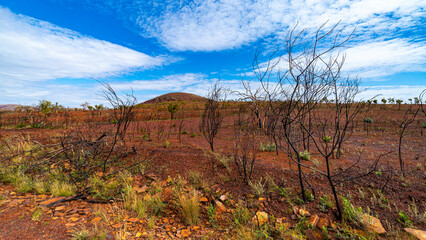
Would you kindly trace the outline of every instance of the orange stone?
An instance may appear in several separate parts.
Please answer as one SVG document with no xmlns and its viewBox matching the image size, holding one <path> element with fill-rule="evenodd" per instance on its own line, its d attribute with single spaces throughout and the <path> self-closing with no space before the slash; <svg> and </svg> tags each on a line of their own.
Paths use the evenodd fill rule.
<svg viewBox="0 0 426 240">
<path fill-rule="evenodd" d="M 189 229 L 182 229 L 181 233 L 182 237 L 188 237 L 191 233 Z"/>
</svg>

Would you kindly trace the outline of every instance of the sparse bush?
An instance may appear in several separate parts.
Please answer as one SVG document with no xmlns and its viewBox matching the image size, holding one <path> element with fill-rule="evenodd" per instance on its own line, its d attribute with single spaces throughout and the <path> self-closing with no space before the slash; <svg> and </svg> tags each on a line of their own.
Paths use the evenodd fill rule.
<svg viewBox="0 0 426 240">
<path fill-rule="evenodd" d="M 26 124 L 24 123 L 20 123 L 16 125 L 17 130 L 18 129 L 26 127 Z"/>
<path fill-rule="evenodd" d="M 31 180 L 29 178 L 25 177 L 16 183 L 15 184 L 17 189 L 16 190 L 21 193 L 25 193 L 30 192 L 33 190 L 33 184 Z"/>
<path fill-rule="evenodd" d="M 190 137 L 194 138 L 195 137 L 198 135 L 195 133 L 191 133 Z"/>
<path fill-rule="evenodd" d="M 234 212 L 234 220 L 235 224 L 240 225 L 245 225 L 249 222 L 251 218 L 251 214 L 249 210 L 247 208 L 243 207 L 241 205 L 237 207 Z"/>
<path fill-rule="evenodd" d="M 399 216 L 397 220 L 406 228 L 408 228 L 412 227 L 412 222 L 409 216 L 407 216 L 404 212 L 400 211 L 398 214 L 398 216 Z"/>
<path fill-rule="evenodd" d="M 71 239 L 74 240 L 89 240 L 90 238 L 90 232 L 88 231 L 84 225 L 83 226 L 81 229 L 74 231 L 71 235 Z"/>
<path fill-rule="evenodd" d="M 249 186 L 250 186 L 253 192 L 256 197 L 262 197 L 265 192 L 265 188 L 264 190 L 265 183 L 262 182 L 263 180 L 261 177 L 258 182 L 257 180 L 255 183 L 249 182 Z"/>
<path fill-rule="evenodd" d="M 325 196 L 319 198 L 320 201 L 319 202 L 318 209 L 319 207 L 320 211 L 325 212 L 329 209 L 332 209 L 334 206 L 334 204 L 332 200 L 326 195 L 323 195 Z"/>
<path fill-rule="evenodd" d="M 56 180 L 50 185 L 50 192 L 56 197 L 62 196 L 67 197 L 71 196 L 71 195 L 75 194 L 76 189 L 74 188 L 76 187 L 69 183 Z"/>
<path fill-rule="evenodd" d="M 330 143 L 332 140 L 333 139 L 329 136 L 325 136 L 324 135 L 323 140 L 325 143 Z"/>
<path fill-rule="evenodd" d="M 271 152 L 275 152 L 276 150 L 276 144 L 274 143 L 264 143 L 266 144 L 260 143 L 260 150 L 262 151 Z"/>
<path fill-rule="evenodd" d="M 167 148 L 170 146 L 170 143 L 167 139 L 164 144 L 164 147 Z"/>
<path fill-rule="evenodd" d="M 207 216 L 208 214 L 210 224 L 212 224 L 215 228 L 216 224 L 216 217 L 217 217 L 216 213 L 216 209 L 213 204 L 210 204 L 207 209 Z"/>
<path fill-rule="evenodd" d="M 184 219 L 187 224 L 192 225 L 197 224 L 200 211 L 199 203 L 200 204 L 199 196 L 194 191 L 193 193 L 188 195 L 184 194 L 182 194 L 179 198 L 180 211 Z"/>
<path fill-rule="evenodd" d="M 89 178 L 89 184 L 91 191 L 91 195 L 96 198 L 99 198 L 104 200 L 108 200 L 116 197 L 121 195 L 122 190 L 122 183 L 117 179 L 104 180 L 96 176 L 93 176 Z"/>
<path fill-rule="evenodd" d="M 33 212 L 32 216 L 31 220 L 32 218 L 32 221 L 39 221 L 43 214 L 43 212 L 42 208 L 38 207 L 36 207 Z"/>
<path fill-rule="evenodd" d="M 310 153 L 306 150 L 303 152 L 299 152 L 299 155 L 302 160 L 304 160 L 309 161 L 311 157 Z"/>
<path fill-rule="evenodd" d="M 34 191 L 38 194 L 43 194 L 47 192 L 48 191 L 48 187 L 46 183 L 47 182 L 45 182 L 41 180 L 36 180 L 34 183 Z"/>
<path fill-rule="evenodd" d="M 373 123 L 373 122 L 372 118 L 364 118 L 363 120 L 364 122 L 369 124 Z"/>
<path fill-rule="evenodd" d="M 197 171 L 190 171 L 188 174 L 188 179 L 189 183 L 193 185 L 195 189 L 196 188 L 199 188 L 203 186 L 204 184 L 203 178 L 203 174 Z"/>
<path fill-rule="evenodd" d="M 350 223 L 357 225 L 360 225 L 362 222 L 363 209 L 361 207 L 355 208 L 350 201 L 350 200 L 344 197 L 342 197 L 343 211 L 343 219 L 349 222 Z"/>
</svg>

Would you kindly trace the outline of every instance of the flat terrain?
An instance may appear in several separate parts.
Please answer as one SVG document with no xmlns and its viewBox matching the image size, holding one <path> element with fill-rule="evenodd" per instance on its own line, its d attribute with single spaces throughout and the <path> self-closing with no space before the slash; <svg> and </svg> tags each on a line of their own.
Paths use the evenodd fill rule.
<svg viewBox="0 0 426 240">
<path fill-rule="evenodd" d="M 235 141 L 234 126 L 237 106 L 227 109 L 223 125 L 215 139 L 215 154 L 209 150 L 209 145 L 199 129 L 200 117 L 204 103 L 180 100 L 174 121 L 167 110 L 168 101 L 159 101 L 155 104 L 142 104 L 135 111 L 135 120 L 129 126 L 121 148 L 128 153 L 120 161 L 111 165 L 108 173 L 114 173 L 113 180 L 120 177 L 114 171 L 123 170 L 130 172 L 129 183 L 138 195 L 161 199 L 161 209 L 159 213 L 142 215 L 125 207 L 126 200 L 121 199 L 121 193 L 105 201 L 92 194 L 76 200 L 52 195 L 49 191 L 38 195 L 33 191 L 19 192 L 16 184 L 6 183 L 0 184 L 0 239 L 67 239 L 76 236 L 84 230 L 90 232 L 103 231 L 106 239 L 135 239 L 140 238 L 163 239 L 185 238 L 194 239 L 240 239 L 244 236 L 255 236 L 260 239 L 302 237 L 310 239 L 341 239 L 345 236 L 354 239 L 416 239 L 404 231 L 404 226 L 426 231 L 426 152 L 424 130 L 425 116 L 420 114 L 405 132 L 401 148 L 406 170 L 406 178 L 402 177 L 399 164 L 398 151 L 399 132 L 398 121 L 403 118 L 405 106 L 399 110 L 397 105 L 376 105 L 368 112 L 357 118 L 350 138 L 344 142 L 341 158 L 331 158 L 331 169 L 336 175 L 336 193 L 349 199 L 353 206 L 362 208 L 364 212 L 379 219 L 387 233 L 377 234 L 365 227 L 338 220 L 335 214 L 335 207 L 321 208 L 325 196 L 332 200 L 332 191 L 325 177 L 309 169 L 304 169 L 304 176 L 311 196 L 306 203 L 301 200 L 297 167 L 283 151 L 278 152 L 261 149 L 261 145 L 273 142 L 267 135 L 259 135 L 256 140 L 255 160 L 250 184 L 244 183 L 233 158 Z M 2 115 L 1 138 L 6 142 L 12 139 L 32 139 L 43 145 L 52 143 L 57 138 L 82 129 L 84 125 L 90 125 L 94 135 L 113 126 L 110 110 L 77 111 L 49 115 L 48 119 L 52 124 L 59 123 L 63 127 L 34 128 L 27 125 L 20 128 L 15 127 L 26 117 L 24 113 L 8 113 Z M 194 189 L 200 200 L 200 216 L 197 224 L 188 224 L 177 206 L 180 194 L 193 194 Z M 303 161 L 304 165 L 326 172 L 324 161 L 320 154 L 311 145 L 309 161 Z M 267 212 L 269 227 L 249 226 L 258 212 Z M 242 207 L 249 211 L 248 224 L 236 224 L 237 214 Z M 295 211 L 295 206 L 310 212 L 307 218 Z M 319 220 L 307 228 L 302 221 L 314 221 L 313 216 L 317 216 Z M 39 208 L 43 210 L 41 217 L 34 219 L 34 211 Z M 44 202 L 50 199 L 60 201 L 50 206 Z M 402 222 L 401 212 L 408 217 L 410 222 Z M 373 123 L 366 125 L 363 119 L 372 117 Z M 323 114 L 327 114 L 328 109 L 324 107 Z M 373 172 L 366 174 L 368 170 L 374 168 Z"/>
</svg>

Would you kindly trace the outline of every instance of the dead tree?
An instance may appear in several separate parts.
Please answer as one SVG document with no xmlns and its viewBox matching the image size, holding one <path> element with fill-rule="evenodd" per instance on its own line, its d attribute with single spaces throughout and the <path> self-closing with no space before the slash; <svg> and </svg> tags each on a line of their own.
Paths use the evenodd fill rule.
<svg viewBox="0 0 426 240">
<path fill-rule="evenodd" d="M 413 104 L 415 105 L 410 104 L 408 109 L 406 109 L 402 118 L 399 122 L 395 122 L 395 123 L 400 129 L 399 133 L 398 150 L 398 156 L 400 165 L 400 169 L 402 173 L 403 177 L 405 177 L 406 176 L 405 171 L 405 165 L 402 156 L 402 145 L 403 139 L 405 132 L 409 126 L 411 124 L 414 122 L 418 114 L 422 108 L 422 104 Z M 422 96 L 422 94 L 425 92 L 423 91 L 420 96 L 420 100 Z"/>
<path fill-rule="evenodd" d="M 326 29 L 326 22 L 315 33 L 312 39 L 306 39 L 304 30 L 296 32 L 297 26 L 290 31 L 286 39 L 286 45 L 280 59 L 285 65 L 276 64 L 277 58 L 269 58 L 268 63 L 258 68 L 259 71 L 267 72 L 265 76 L 275 76 L 276 81 L 272 84 L 268 77 L 259 79 L 264 92 L 273 112 L 280 116 L 276 119 L 280 125 L 282 139 L 283 139 L 288 148 L 278 147 L 289 156 L 291 162 L 296 163 L 302 197 L 306 202 L 305 191 L 305 186 L 307 182 L 302 169 L 308 166 L 301 161 L 301 152 L 305 151 L 311 143 L 321 152 L 327 171 L 322 173 L 328 180 L 336 202 L 338 217 L 341 217 L 341 211 L 330 165 L 330 159 L 334 151 L 341 147 L 350 129 L 355 117 L 365 106 L 354 104 L 354 98 L 359 92 L 359 82 L 341 76 L 341 70 L 346 57 L 336 51 L 341 48 L 351 39 L 352 34 L 343 36 L 344 27 L 340 28 L 338 23 Z M 325 114 L 324 118 L 325 122 L 320 128 L 314 128 L 312 122 L 315 118 L 316 109 L 323 99 L 329 99 L 331 95 L 335 114 Z M 278 69 L 280 65 L 284 69 Z"/>
<path fill-rule="evenodd" d="M 224 90 L 220 84 L 220 82 L 216 82 L 209 91 L 207 97 L 208 99 L 205 105 L 204 111 L 201 117 L 200 126 L 200 130 L 205 138 L 209 144 L 211 151 L 215 152 L 214 151 L 214 140 L 219 131 L 222 126 L 223 121 L 224 117 L 223 108 L 224 106 L 221 98 L 224 94 Z"/>
</svg>

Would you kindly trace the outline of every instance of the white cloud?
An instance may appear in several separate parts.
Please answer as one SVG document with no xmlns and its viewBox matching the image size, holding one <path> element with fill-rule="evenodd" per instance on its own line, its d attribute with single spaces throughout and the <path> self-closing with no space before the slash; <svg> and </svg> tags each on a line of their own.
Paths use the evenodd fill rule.
<svg viewBox="0 0 426 240">
<path fill-rule="evenodd" d="M 204 84 L 208 82 L 207 75 L 203 74 L 195 73 L 187 73 L 183 74 L 177 74 L 164 76 L 158 79 L 148 80 L 137 80 L 129 82 L 120 82 L 110 83 L 111 87 L 112 87 L 116 90 L 127 90 L 132 89 L 135 91 L 149 90 L 168 91 L 183 91 L 190 86 Z"/>
<path fill-rule="evenodd" d="M 292 1 L 274 0 L 223 0 L 219 1 L 211 0 L 195 0 L 188 3 L 165 3 L 157 1 L 150 1 L 150 3 L 133 3 L 132 7 L 126 6 L 116 3 L 114 7 L 119 7 L 133 10 L 136 17 L 131 17 L 131 21 L 135 21 L 140 27 L 141 35 L 156 37 L 167 47 L 174 50 L 211 51 L 237 48 L 260 39 L 271 35 L 279 39 L 285 36 L 288 29 L 298 22 L 301 28 L 308 28 L 308 31 L 314 30 L 329 19 L 331 24 L 341 20 L 343 25 L 349 26 L 349 28 L 357 27 L 360 38 L 370 37 L 374 34 L 380 34 L 395 35 L 394 31 L 414 27 L 418 24 L 418 19 L 425 15 L 424 1 L 418 0 L 394 0 L 390 1 L 378 0 L 358 0 L 354 1 L 342 0 L 329 0 L 325 1 L 311 0 Z"/>
<path fill-rule="evenodd" d="M 4 8 L 0 8 L 0 81 L 38 81 L 61 78 L 81 78 L 100 77 L 136 69 L 150 68 L 165 64 L 168 60 L 162 57 L 152 57 L 142 53 L 105 41 L 98 40 L 88 36 L 84 36 L 76 32 L 53 25 L 49 23 L 21 15 L 17 15 Z"/>
<path fill-rule="evenodd" d="M 362 99 L 364 100 L 369 99 L 377 95 L 381 95 L 376 98 L 379 100 L 383 98 L 392 98 L 405 100 L 403 101 L 408 103 L 408 99 L 412 99 L 419 96 L 422 91 L 426 89 L 426 85 L 408 86 L 410 85 L 385 85 L 381 86 L 373 86 L 367 87 L 365 91 L 361 92 L 356 99 Z"/>
<path fill-rule="evenodd" d="M 394 39 L 392 40 L 377 41 L 366 43 L 364 43 L 346 50 L 346 59 L 344 69 L 345 70 L 358 75 L 362 78 L 370 78 L 386 76 L 401 72 L 426 71 L 426 45 L 422 43 L 417 43 L 409 42 L 404 39 Z"/>
<path fill-rule="evenodd" d="M 422 42 L 412 42 L 405 39 L 395 39 L 389 40 L 377 39 L 376 41 L 364 42 L 344 50 L 345 60 L 343 67 L 343 73 L 369 80 L 380 77 L 389 76 L 396 73 L 407 72 L 422 72 L 426 71 L 426 45 Z M 284 55 L 280 57 L 276 57 L 271 60 L 272 65 L 278 61 L 278 63 L 275 67 L 274 71 L 279 71 L 284 72 L 288 70 L 288 63 L 287 59 L 288 55 Z M 266 71 L 268 62 L 262 62 L 259 65 L 261 71 Z M 252 70 L 249 72 L 243 73 L 243 76 L 252 77 L 256 77 Z M 335 55 L 342 49 L 336 49 L 338 50 L 331 53 Z M 292 54 L 298 56 L 298 52 Z"/>
</svg>

